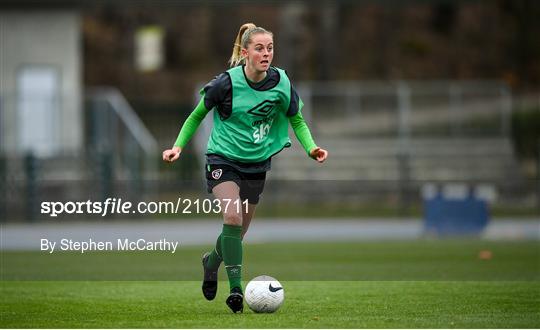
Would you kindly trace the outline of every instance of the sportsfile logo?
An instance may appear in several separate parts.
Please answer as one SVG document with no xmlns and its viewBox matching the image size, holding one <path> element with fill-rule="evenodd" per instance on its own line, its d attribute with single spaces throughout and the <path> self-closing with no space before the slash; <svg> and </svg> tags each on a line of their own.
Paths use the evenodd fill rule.
<svg viewBox="0 0 540 330">
<path fill-rule="evenodd" d="M 238 212 L 247 212 L 248 206 L 248 200 L 232 199 L 194 199 L 178 197 L 175 201 L 143 201 L 135 203 L 119 198 L 108 198 L 103 201 L 68 201 L 64 202 L 56 201 L 45 201 L 41 202 L 41 214 L 54 218 L 60 215 L 94 214 L 104 217 L 110 215 L 147 214 L 190 214 L 194 213 L 199 214 L 219 214 L 233 208 Z M 217 172 L 212 174 L 216 180 L 223 174 L 220 168 Z"/>
</svg>

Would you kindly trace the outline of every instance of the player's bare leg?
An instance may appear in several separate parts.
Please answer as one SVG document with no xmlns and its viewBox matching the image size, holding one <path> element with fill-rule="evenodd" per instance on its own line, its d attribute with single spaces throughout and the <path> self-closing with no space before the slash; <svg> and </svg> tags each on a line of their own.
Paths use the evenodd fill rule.
<svg viewBox="0 0 540 330">
<path fill-rule="evenodd" d="M 249 228 L 251 221 L 253 218 L 257 204 L 247 204 L 247 211 L 244 203 L 242 203 L 242 239 L 243 239 Z"/>
</svg>

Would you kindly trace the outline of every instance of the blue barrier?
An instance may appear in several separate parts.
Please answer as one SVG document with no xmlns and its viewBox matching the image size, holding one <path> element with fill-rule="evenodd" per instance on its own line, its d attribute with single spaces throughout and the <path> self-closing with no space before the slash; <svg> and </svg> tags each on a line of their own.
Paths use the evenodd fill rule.
<svg viewBox="0 0 540 330">
<path fill-rule="evenodd" d="M 441 236 L 470 235 L 480 235 L 489 222 L 490 217 L 487 202 L 478 198 L 469 190 L 468 194 L 461 198 L 451 198 L 445 197 L 439 190 L 433 197 L 424 199 L 424 229 L 426 233 Z"/>
</svg>

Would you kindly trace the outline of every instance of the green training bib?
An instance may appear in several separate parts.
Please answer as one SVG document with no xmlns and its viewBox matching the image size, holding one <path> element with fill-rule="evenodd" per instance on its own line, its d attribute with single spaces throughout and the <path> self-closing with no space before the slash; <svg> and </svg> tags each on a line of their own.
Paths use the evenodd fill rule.
<svg viewBox="0 0 540 330">
<path fill-rule="evenodd" d="M 233 160 L 247 163 L 264 161 L 291 144 L 288 134 L 288 119 L 286 114 L 290 104 L 290 96 L 291 84 L 284 70 L 275 67 L 280 76 L 280 81 L 274 88 L 264 91 L 255 90 L 247 82 L 243 70 L 243 66 L 238 66 L 228 70 L 232 84 L 232 113 L 228 118 L 221 120 L 218 111 L 214 111 L 214 126 L 208 142 L 207 154 L 218 154 Z"/>
</svg>

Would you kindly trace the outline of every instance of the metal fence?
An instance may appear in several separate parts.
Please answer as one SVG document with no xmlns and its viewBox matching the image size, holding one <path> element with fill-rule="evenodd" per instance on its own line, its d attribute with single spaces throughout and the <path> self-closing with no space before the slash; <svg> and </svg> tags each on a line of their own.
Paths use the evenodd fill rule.
<svg viewBox="0 0 540 330">
<path fill-rule="evenodd" d="M 491 191 L 495 203 L 517 206 L 535 206 L 538 185 L 523 178 L 510 141 L 510 120 L 512 100 L 509 88 L 501 82 L 412 82 L 408 81 L 386 82 L 302 82 L 295 86 L 305 105 L 303 111 L 317 143 L 330 151 L 330 159 L 321 167 L 307 157 L 290 132 L 294 146 L 274 158 L 264 197 L 267 213 L 313 205 L 330 205 L 338 209 L 352 209 L 352 216 L 373 205 L 395 208 L 397 214 L 404 214 L 421 203 L 423 187 L 430 184 L 460 184 L 482 186 Z M 133 200 L 144 199 L 165 200 L 178 195 L 207 197 L 202 174 L 203 165 L 186 168 L 188 172 L 176 177 L 159 165 L 161 161 L 157 143 L 124 98 L 115 90 L 102 88 L 87 91 L 85 105 L 85 147 L 81 154 L 42 158 L 30 154 L 13 157 L 0 156 L 0 183 L 3 187 L 0 197 L 0 217 L 32 220 L 38 216 L 36 206 L 40 199 L 104 200 L 108 197 L 125 196 Z M 212 126 L 210 113 L 192 143 L 196 148 L 196 156 L 204 155 L 207 138 Z M 205 157 L 185 156 L 203 162 Z"/>
<path fill-rule="evenodd" d="M 299 93 L 305 104 L 304 113 L 312 125 L 316 133 L 329 136 L 374 137 L 386 136 L 411 137 L 421 137 L 508 136 L 512 106 L 511 91 L 505 83 L 494 81 L 350 81 L 339 82 L 302 82 L 297 85 Z"/>
<path fill-rule="evenodd" d="M 157 177 L 157 165 L 156 158 L 159 154 L 157 142 L 120 92 L 113 88 L 92 88 L 87 91 L 85 95 L 87 117 L 86 121 L 87 143 L 86 149 L 92 152 L 105 157 L 113 157 L 119 165 L 118 174 L 121 178 L 135 179 L 142 175 L 141 179 L 154 181 Z"/>
<path fill-rule="evenodd" d="M 315 192 L 320 195 L 319 202 L 349 199 L 354 202 L 368 204 L 376 200 L 380 203 L 399 205 L 402 210 L 421 201 L 423 186 L 431 184 L 457 184 L 488 186 L 498 198 L 493 201 L 508 205 L 534 205 L 535 184 L 524 178 L 514 153 L 511 137 L 512 94 L 506 83 L 495 81 L 369 81 L 345 82 L 303 82 L 295 85 L 305 105 L 303 112 L 317 143 L 330 151 L 330 158 L 323 166 L 317 167 L 308 159 L 297 143 L 292 152 L 283 152 L 274 162 L 272 178 L 284 181 L 306 182 L 302 193 L 283 196 L 284 200 L 312 198 Z"/>
<path fill-rule="evenodd" d="M 142 199 L 155 192 L 155 186 L 158 176 L 159 153 L 156 141 L 121 94 L 113 88 L 95 88 L 87 91 L 85 95 L 84 112 L 84 128 L 72 123 L 73 129 L 84 130 L 83 148 L 77 152 L 63 152 L 60 146 L 57 152 L 45 156 L 31 151 L 4 153 L 0 156 L 0 182 L 2 193 L 0 197 L 0 219 L 25 219 L 31 222 L 39 217 L 39 202 L 45 200 L 75 200 L 80 201 L 89 199 L 102 201 L 115 196 L 127 196 L 134 200 Z M 65 141 L 51 141 L 61 145 Z M 71 125 L 63 121 L 62 125 Z M 39 140 L 35 146 L 39 149 Z"/>
</svg>

